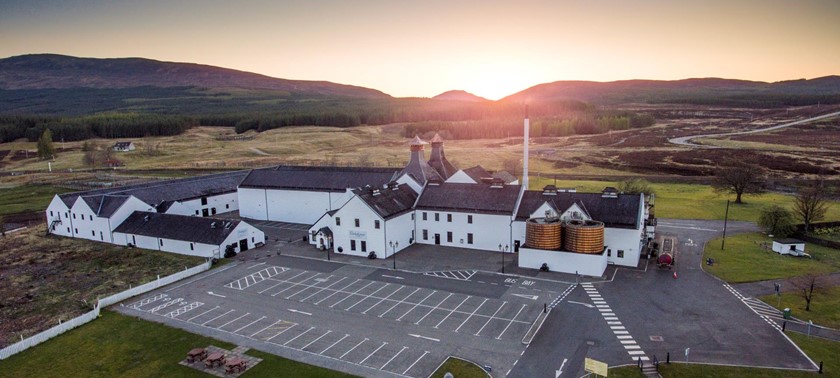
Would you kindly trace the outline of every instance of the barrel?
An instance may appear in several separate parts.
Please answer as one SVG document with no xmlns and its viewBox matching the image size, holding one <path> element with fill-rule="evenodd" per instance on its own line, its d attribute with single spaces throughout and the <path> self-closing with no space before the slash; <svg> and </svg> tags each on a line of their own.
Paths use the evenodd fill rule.
<svg viewBox="0 0 840 378">
<path fill-rule="evenodd" d="M 566 223 L 564 229 L 564 250 L 572 252 L 592 254 L 598 254 L 603 252 L 604 248 L 604 223 L 590 220 L 586 221 L 580 220 L 573 220 Z"/>
<path fill-rule="evenodd" d="M 525 245 L 530 248 L 549 250 L 559 250 L 562 245 L 562 222 L 557 218 L 531 218 L 526 221 L 526 241 Z"/>
</svg>

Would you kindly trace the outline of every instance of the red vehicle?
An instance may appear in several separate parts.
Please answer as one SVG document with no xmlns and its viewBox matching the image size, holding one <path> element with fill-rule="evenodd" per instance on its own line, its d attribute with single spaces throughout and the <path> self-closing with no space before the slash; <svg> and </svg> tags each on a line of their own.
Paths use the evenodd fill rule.
<svg viewBox="0 0 840 378">
<path fill-rule="evenodd" d="M 671 267 L 674 263 L 675 262 L 673 257 L 671 253 L 667 252 L 664 252 L 659 255 L 657 259 L 657 263 L 658 263 L 660 268 L 662 268 L 666 267 L 671 270 Z"/>
</svg>

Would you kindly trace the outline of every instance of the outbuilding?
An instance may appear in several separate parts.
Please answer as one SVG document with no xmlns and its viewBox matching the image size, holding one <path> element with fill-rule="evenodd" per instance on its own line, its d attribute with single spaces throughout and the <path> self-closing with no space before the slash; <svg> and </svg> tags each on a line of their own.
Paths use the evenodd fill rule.
<svg viewBox="0 0 840 378">
<path fill-rule="evenodd" d="M 805 252 L 805 242 L 797 239 L 789 238 L 779 239 L 773 240 L 772 245 L 772 250 L 777 253 L 784 255 L 804 256 Z"/>
<path fill-rule="evenodd" d="M 133 142 L 129 141 L 126 142 L 124 141 L 120 142 L 116 142 L 112 147 L 113 151 L 124 152 L 132 151 L 136 149 L 136 148 Z"/>
</svg>

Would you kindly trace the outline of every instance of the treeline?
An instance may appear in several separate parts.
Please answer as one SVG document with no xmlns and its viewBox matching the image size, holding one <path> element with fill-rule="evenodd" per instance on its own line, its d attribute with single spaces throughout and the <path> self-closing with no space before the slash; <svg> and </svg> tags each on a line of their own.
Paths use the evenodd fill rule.
<svg viewBox="0 0 840 378">
<path fill-rule="evenodd" d="M 0 116 L 0 143 L 12 141 L 21 138 L 25 138 L 30 141 L 36 141 L 48 128 L 52 133 L 53 140 L 60 141 L 78 141 L 95 137 L 106 138 L 137 138 L 147 136 L 162 136 L 177 135 L 198 124 L 198 120 L 191 117 L 154 115 L 115 114 L 78 117 L 7 116 Z"/>
<path fill-rule="evenodd" d="M 670 103 L 704 105 L 734 107 L 757 108 L 774 108 L 790 106 L 807 106 L 821 104 L 825 105 L 832 104 L 840 104 L 840 94 L 821 94 L 817 95 L 805 94 L 771 94 L 717 95 L 711 94 L 707 96 L 693 96 L 677 97 L 666 99 L 650 101 L 654 103 Z"/>
<path fill-rule="evenodd" d="M 571 114 L 565 117 L 531 117 L 529 133 L 531 137 L 555 137 L 575 135 L 583 135 L 604 133 L 613 130 L 624 130 L 652 126 L 655 122 L 653 115 L 632 113 L 604 114 L 579 113 Z M 403 135 L 410 138 L 416 135 L 425 135 L 432 132 L 439 132 L 447 139 L 490 139 L 523 136 L 523 121 L 521 117 L 503 119 L 481 120 L 458 122 L 446 122 L 440 121 L 412 123 L 404 126 Z"/>
</svg>

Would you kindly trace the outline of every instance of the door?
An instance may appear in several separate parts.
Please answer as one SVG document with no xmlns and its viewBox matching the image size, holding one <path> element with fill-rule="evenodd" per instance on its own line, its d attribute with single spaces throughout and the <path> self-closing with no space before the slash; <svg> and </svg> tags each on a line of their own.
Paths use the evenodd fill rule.
<svg viewBox="0 0 840 378">
<path fill-rule="evenodd" d="M 239 251 L 242 252 L 247 251 L 248 249 L 248 243 L 247 239 L 243 239 L 239 241 Z"/>
<path fill-rule="evenodd" d="M 520 244 L 520 240 L 515 240 L 514 243 L 514 252 L 517 253 L 519 252 Z"/>
<path fill-rule="evenodd" d="M 205 217 L 209 216 L 209 212 L 206 208 L 202 210 L 202 214 L 204 218 Z"/>
<path fill-rule="evenodd" d="M 214 215 L 218 212 L 217 211 L 215 207 L 213 208 L 211 208 L 211 214 Z"/>
<path fill-rule="evenodd" d="M 435 239 L 435 243 L 436 245 L 440 245 L 440 234 L 435 234 L 434 239 Z"/>
</svg>

